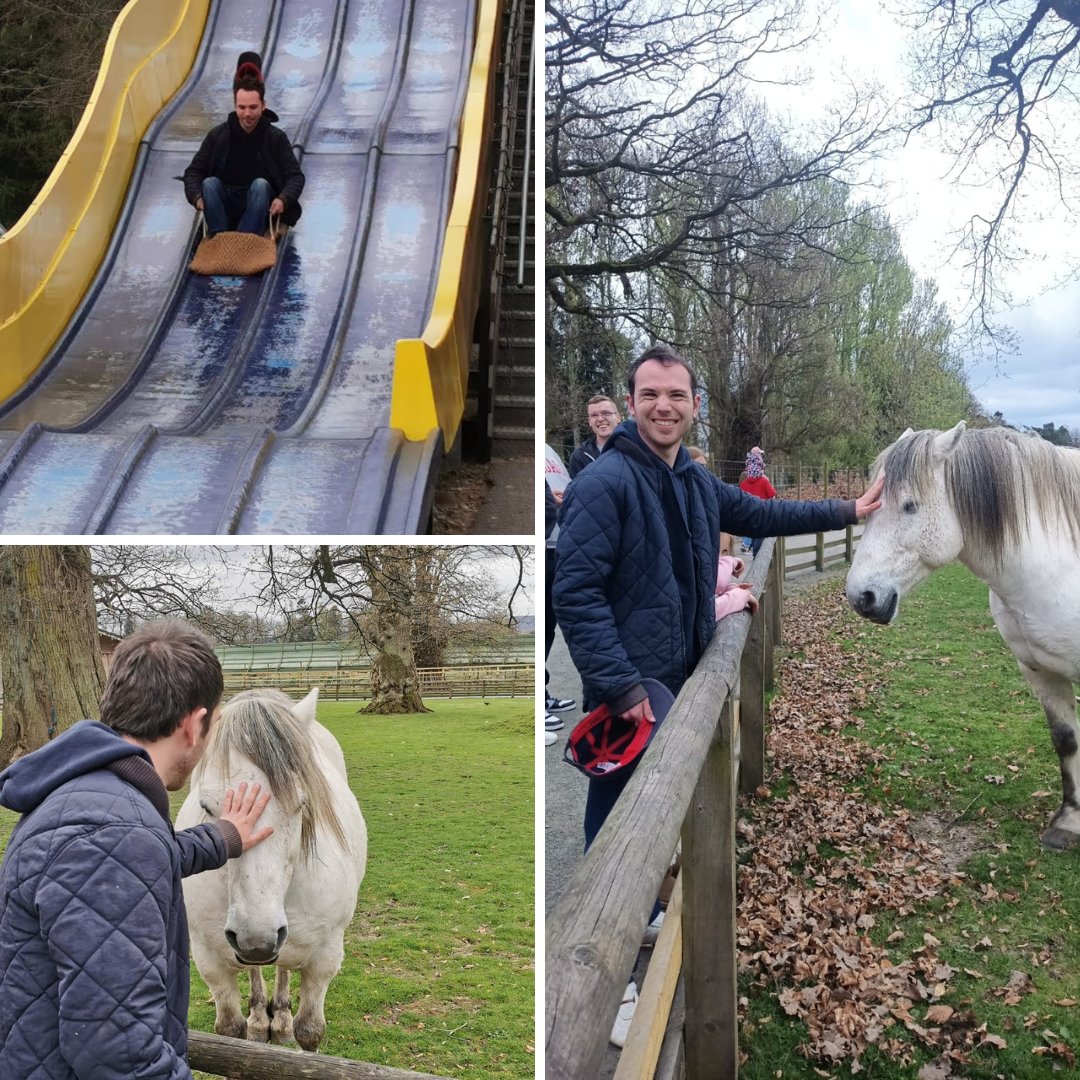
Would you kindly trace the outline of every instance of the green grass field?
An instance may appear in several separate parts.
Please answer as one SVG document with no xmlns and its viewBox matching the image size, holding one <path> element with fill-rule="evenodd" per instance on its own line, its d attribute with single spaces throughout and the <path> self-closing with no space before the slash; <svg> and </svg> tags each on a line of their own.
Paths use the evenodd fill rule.
<svg viewBox="0 0 1080 1080">
<path fill-rule="evenodd" d="M 528 699 L 428 701 L 433 713 L 414 716 L 362 716 L 354 702 L 320 704 L 319 718 L 341 742 L 369 833 L 369 860 L 356 915 L 346 933 L 346 962 L 327 994 L 328 1031 L 320 1050 L 327 1054 L 453 1077 L 531 1077 L 534 1073 L 534 703 Z M 212 1032 L 214 1015 L 208 992 L 193 968 L 191 1028 Z M 5 844 L 16 815 L 0 811 L 0 836 Z M 174 813 L 184 795 L 174 796 Z"/>
<path fill-rule="evenodd" d="M 941 943 L 936 955 L 955 970 L 935 1002 L 955 1009 L 955 1023 L 985 1026 L 986 1035 L 976 1035 L 972 1051 L 933 1070 L 934 1048 L 911 1029 L 895 1023 L 892 1033 L 909 1042 L 909 1065 L 882 1058 L 872 1046 L 859 1061 L 866 1077 L 920 1077 L 1032 1078 L 1075 1074 L 1075 1055 L 1080 1053 L 1080 894 L 1080 850 L 1062 853 L 1042 849 L 1038 837 L 1060 799 L 1060 775 L 1043 714 L 989 616 L 986 588 L 961 566 L 941 570 L 904 602 L 892 627 L 873 626 L 830 599 L 842 586 L 832 583 L 817 592 L 844 664 L 857 669 L 872 688 L 859 725 L 842 732 L 884 751 L 885 759 L 847 789 L 890 810 L 906 808 L 962 871 L 952 887 L 905 915 L 879 911 L 869 936 L 899 964 L 929 935 Z M 780 1010 L 774 993 L 752 998 L 742 1043 L 750 1058 L 741 1075 L 748 1078 L 851 1075 L 850 1063 L 810 1062 L 800 1051 L 807 1029 Z M 826 877 L 832 864 L 824 844 L 814 865 Z M 787 781 L 775 773 L 768 781 L 780 790 Z"/>
</svg>

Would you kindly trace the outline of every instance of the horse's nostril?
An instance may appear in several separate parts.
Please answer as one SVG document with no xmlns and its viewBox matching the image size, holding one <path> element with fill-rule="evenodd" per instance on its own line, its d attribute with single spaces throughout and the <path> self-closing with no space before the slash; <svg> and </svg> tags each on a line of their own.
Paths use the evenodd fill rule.
<svg viewBox="0 0 1080 1080">
<path fill-rule="evenodd" d="M 235 952 L 239 951 L 237 937 L 234 931 L 226 929 L 224 932 L 227 941 L 229 945 Z"/>
<path fill-rule="evenodd" d="M 876 598 L 874 592 L 867 590 L 861 593 L 859 599 L 859 610 L 862 612 L 868 612 L 874 610 L 876 603 Z"/>
<path fill-rule="evenodd" d="M 279 928 L 277 934 L 277 950 L 279 953 L 288 936 L 288 928 L 287 925 Z"/>
</svg>

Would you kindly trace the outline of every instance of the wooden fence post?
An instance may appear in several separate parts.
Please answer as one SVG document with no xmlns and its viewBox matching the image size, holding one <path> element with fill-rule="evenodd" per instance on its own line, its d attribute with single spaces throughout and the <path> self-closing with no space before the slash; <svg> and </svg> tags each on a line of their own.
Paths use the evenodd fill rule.
<svg viewBox="0 0 1080 1080">
<path fill-rule="evenodd" d="M 684 949 L 683 965 L 686 996 L 685 1058 L 687 1080 L 735 1080 L 738 1068 L 737 986 L 737 950 L 735 920 L 735 810 L 736 800 L 732 737 L 732 707 L 730 698 L 724 705 L 717 734 L 709 749 L 684 823 L 682 875 L 684 879 L 683 935 Z"/>
<path fill-rule="evenodd" d="M 771 636 L 767 625 L 774 597 L 767 589 L 758 612 L 752 619 L 749 632 L 740 660 L 740 791 L 751 792 L 763 783 L 765 702 L 764 669 L 766 639 Z"/>
<path fill-rule="evenodd" d="M 849 565 L 853 560 L 854 537 L 854 525 L 848 524 L 845 531 L 845 560 Z"/>
<path fill-rule="evenodd" d="M 815 560 L 815 567 L 818 572 L 823 572 L 825 568 L 824 559 L 824 533 L 818 532 L 816 535 Z"/>
</svg>

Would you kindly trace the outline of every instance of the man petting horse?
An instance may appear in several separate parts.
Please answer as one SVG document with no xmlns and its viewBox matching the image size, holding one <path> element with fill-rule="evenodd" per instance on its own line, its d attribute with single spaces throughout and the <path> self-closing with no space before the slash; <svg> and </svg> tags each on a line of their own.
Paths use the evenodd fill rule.
<svg viewBox="0 0 1080 1080">
<path fill-rule="evenodd" d="M 209 638 L 177 620 L 146 625 L 116 647 L 100 708 L 101 722 L 82 721 L 0 773 L 0 804 L 21 814 L 0 865 L 0 1061 L 4 1078 L 150 1077 L 183 1080 L 192 1076 L 186 1060 L 189 989 L 188 929 L 180 885 L 181 877 L 217 868 L 270 835 L 271 830 L 255 828 L 270 796 L 244 784 L 227 793 L 221 820 L 173 833 L 167 791 L 181 789 L 204 751 L 223 696 L 223 674 Z"/>
</svg>

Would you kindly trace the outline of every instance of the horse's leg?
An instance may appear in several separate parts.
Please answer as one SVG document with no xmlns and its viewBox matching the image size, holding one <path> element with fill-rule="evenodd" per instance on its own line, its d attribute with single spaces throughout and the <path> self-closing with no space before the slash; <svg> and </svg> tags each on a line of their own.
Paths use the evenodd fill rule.
<svg viewBox="0 0 1080 1080">
<path fill-rule="evenodd" d="M 216 1007 L 215 1030 L 216 1034 L 242 1039 L 246 1038 L 246 1021 L 242 1013 L 236 971 L 219 960 L 216 955 L 208 956 L 204 954 L 199 969 L 212 994 Z"/>
<path fill-rule="evenodd" d="M 251 986 L 247 1024 L 247 1037 L 249 1041 L 267 1042 L 269 1038 L 270 1022 L 270 1015 L 267 1008 L 267 1002 L 266 989 L 261 968 L 257 967 L 248 968 Z"/>
<path fill-rule="evenodd" d="M 323 952 L 315 955 L 301 973 L 299 1007 L 295 1021 L 296 1040 L 304 1050 L 316 1051 L 325 1033 L 324 1001 L 329 984 L 340 968 L 343 957 L 343 950 L 339 948 L 332 953 Z"/>
<path fill-rule="evenodd" d="M 293 1015 L 291 1010 L 290 973 L 287 969 L 279 965 L 276 970 L 274 994 L 271 1006 L 272 1018 L 270 1030 L 270 1040 L 276 1044 L 291 1043 L 295 1041 L 293 1026 Z"/>
<path fill-rule="evenodd" d="M 1059 757 L 1062 781 L 1062 803 L 1051 819 L 1042 839 L 1043 845 L 1056 849 L 1064 849 L 1080 844 L 1080 728 L 1077 718 L 1077 703 L 1072 682 L 1066 677 L 1027 667 L 1021 662 L 1021 670 L 1045 710 L 1053 745 Z"/>
</svg>

